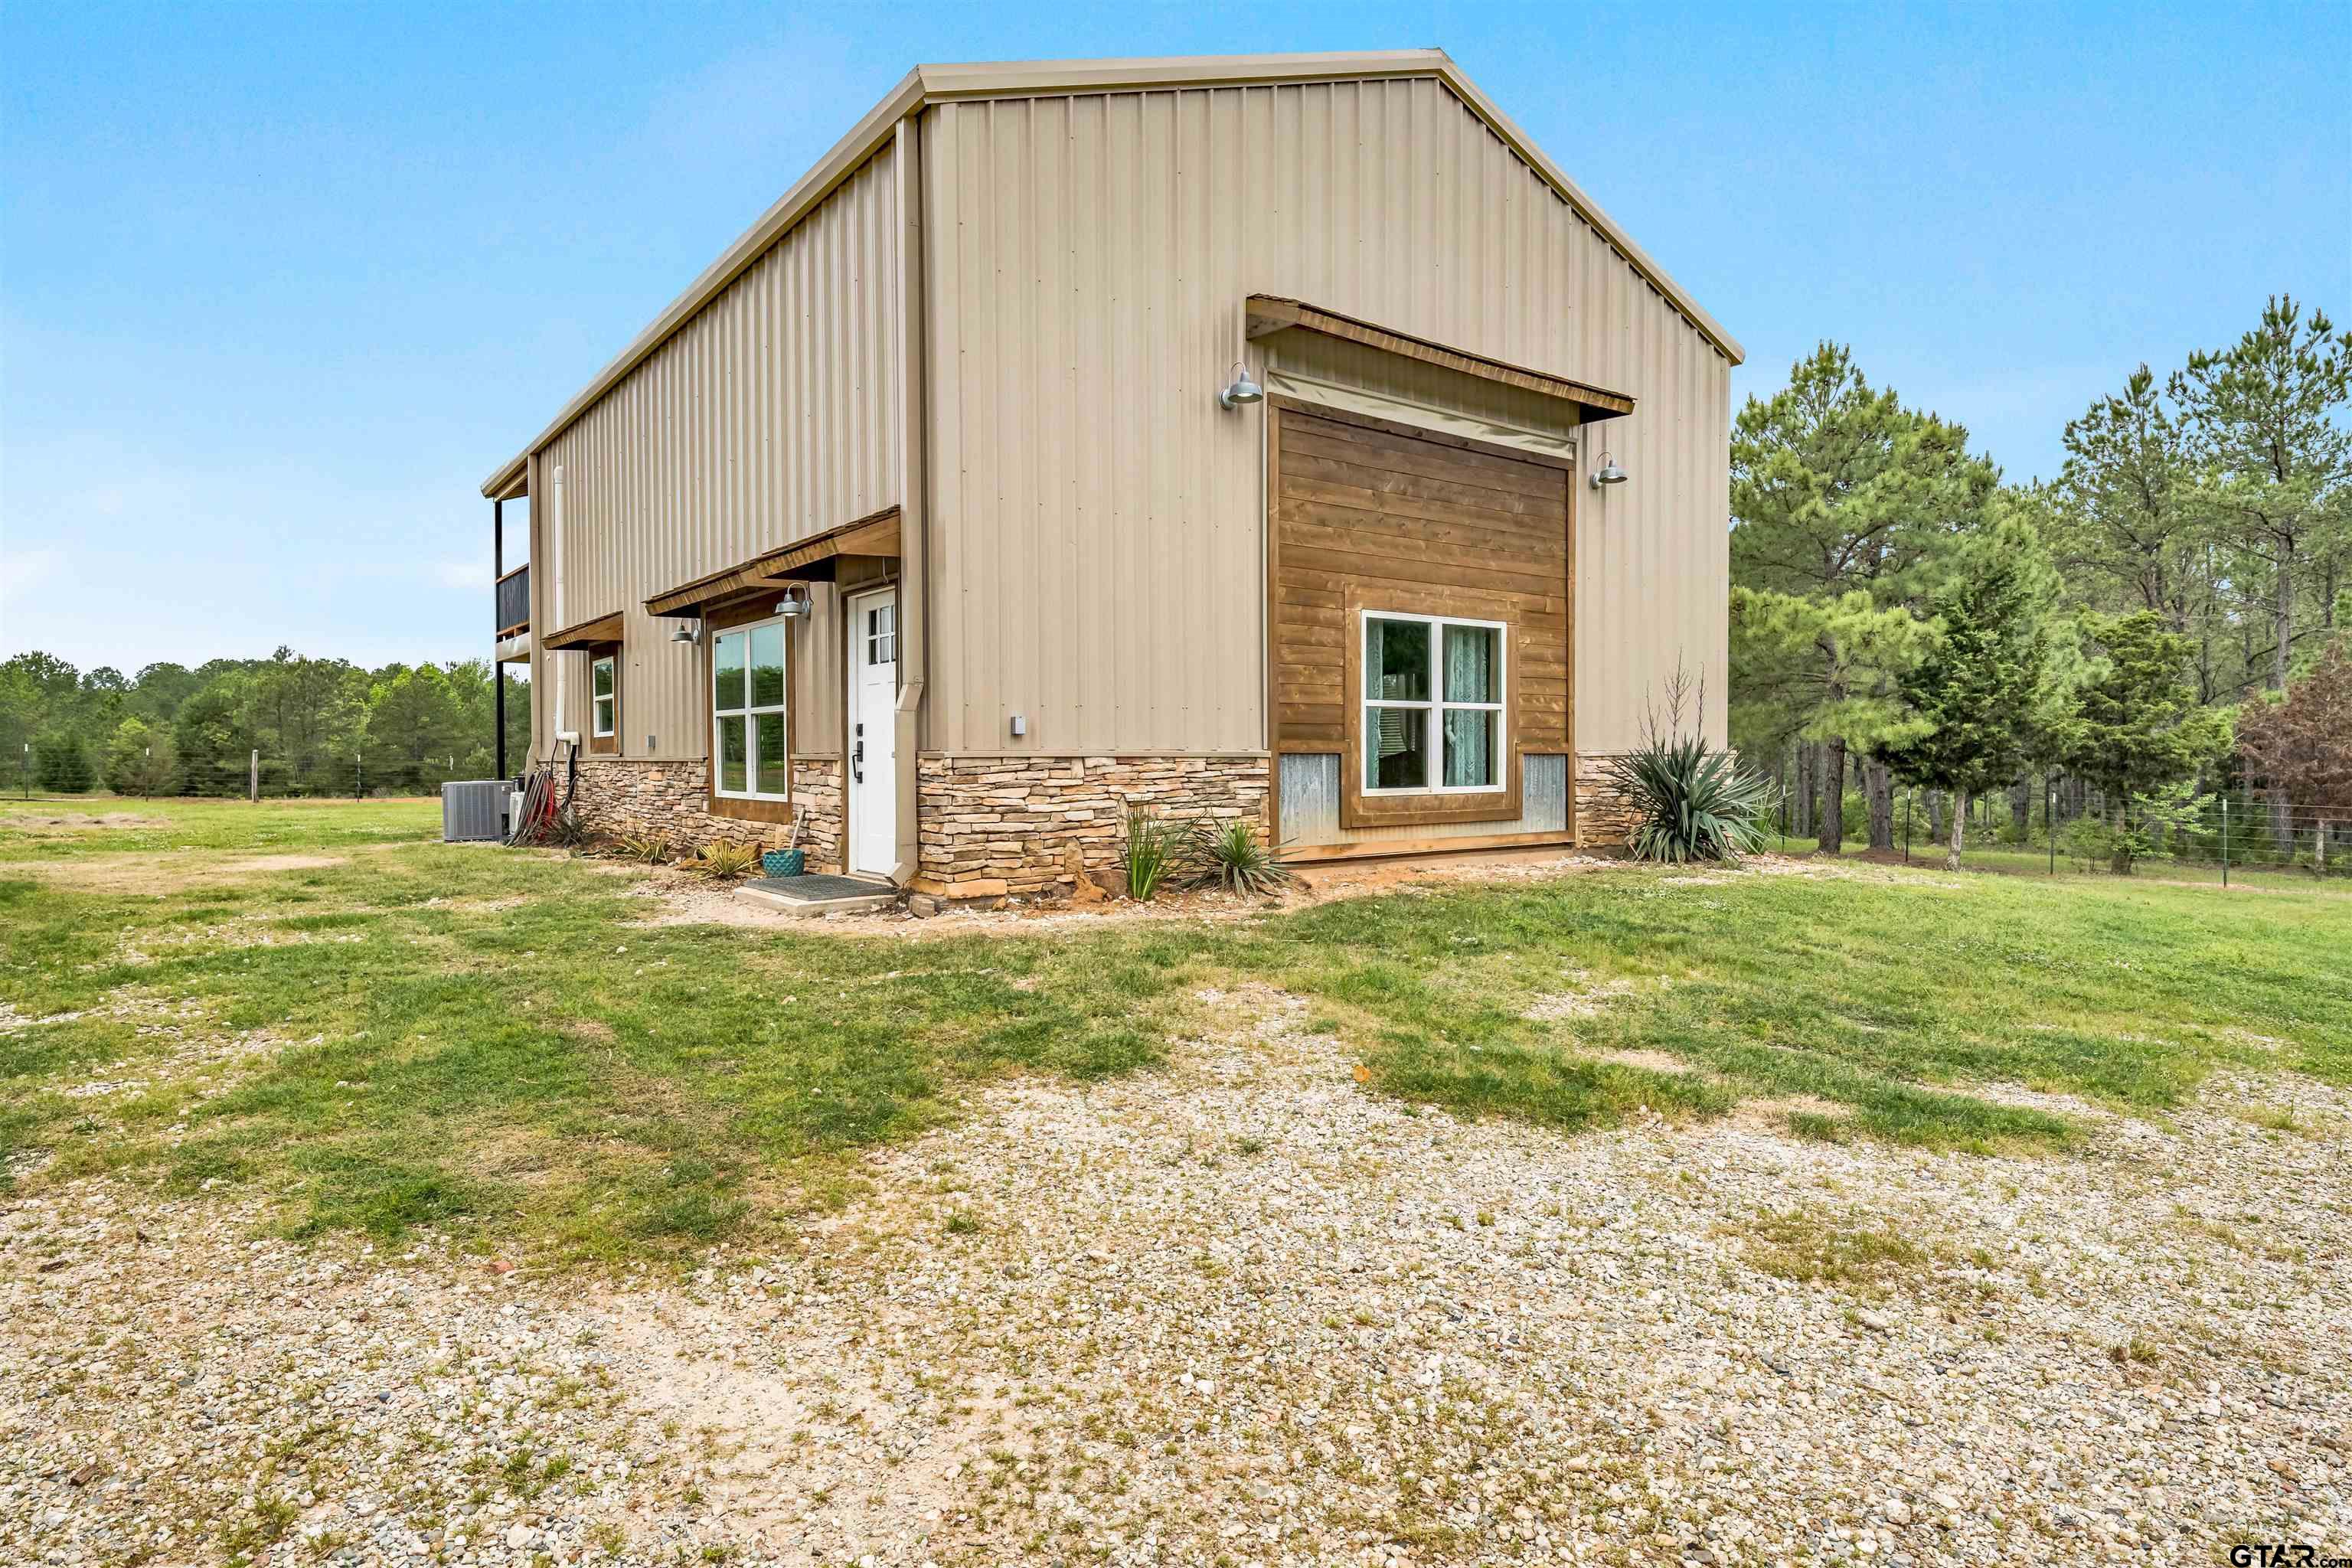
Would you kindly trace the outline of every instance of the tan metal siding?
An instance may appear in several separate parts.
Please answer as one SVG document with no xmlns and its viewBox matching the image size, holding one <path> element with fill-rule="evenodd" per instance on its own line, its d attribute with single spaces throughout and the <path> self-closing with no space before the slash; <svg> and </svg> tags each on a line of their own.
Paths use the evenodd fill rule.
<svg viewBox="0 0 2352 1568">
<path fill-rule="evenodd" d="M 870 160 L 532 459 L 534 546 L 534 628 L 557 629 L 552 559 L 562 550 L 569 624 L 618 609 L 625 616 L 622 699 L 623 755 L 678 759 L 705 754 L 708 725 L 702 658 L 667 640 L 674 622 L 647 616 L 642 602 L 653 594 L 897 502 L 903 405 L 898 370 L 898 219 L 889 155 Z M 842 719 L 841 628 L 831 591 L 818 590 L 815 614 L 793 632 L 794 746 L 801 756 L 837 752 Z M 533 664 L 541 752 L 556 727 L 585 730 L 584 660 L 571 672 L 563 725 L 549 722 L 554 686 L 543 651 Z M 552 472 L 561 465 L 566 477 L 560 547 L 537 531 L 552 526 Z"/>
<path fill-rule="evenodd" d="M 1588 463 L 1606 445 L 1634 479 L 1604 497 L 1580 491 L 1576 707 L 1580 750 L 1622 747 L 1678 658 L 1708 682 L 1711 731 L 1723 728 L 1728 362 L 1468 107 L 1434 79 L 1110 93 L 937 104 L 924 110 L 936 582 L 929 748 L 1053 753 L 1246 750 L 1265 744 L 1263 411 L 1221 412 L 1214 395 L 1243 346 L 1243 300 L 1253 291 L 1293 297 L 1465 349 L 1633 394 L 1637 412 L 1585 431 Z M 1025 740 L 1008 735 L 1013 712 L 1029 717 Z"/>
</svg>

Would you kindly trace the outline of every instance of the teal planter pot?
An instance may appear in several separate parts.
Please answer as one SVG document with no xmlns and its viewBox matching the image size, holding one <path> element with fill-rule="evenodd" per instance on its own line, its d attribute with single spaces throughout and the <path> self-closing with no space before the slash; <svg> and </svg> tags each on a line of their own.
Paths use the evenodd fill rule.
<svg viewBox="0 0 2352 1568">
<path fill-rule="evenodd" d="M 780 878 L 797 877 L 805 874 L 805 852 L 796 848 L 765 851 L 761 858 L 763 869 L 767 876 Z"/>
</svg>

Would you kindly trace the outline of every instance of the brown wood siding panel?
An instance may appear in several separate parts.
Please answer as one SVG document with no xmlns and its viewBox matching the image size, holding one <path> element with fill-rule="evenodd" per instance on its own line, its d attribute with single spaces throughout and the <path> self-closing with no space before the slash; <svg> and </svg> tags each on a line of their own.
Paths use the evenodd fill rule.
<svg viewBox="0 0 2352 1568">
<path fill-rule="evenodd" d="M 1285 404 L 1273 410 L 1269 470 L 1274 516 L 1270 535 L 1272 700 L 1276 751 L 1343 750 L 1343 795 L 1356 821 L 1506 820 L 1518 812 L 1517 758 L 1522 752 L 1570 752 L 1573 729 L 1570 526 L 1572 472 L 1549 465 L 1446 447 Z M 1502 620 L 1511 625 L 1507 753 L 1514 786 L 1504 797 L 1361 797 L 1355 743 L 1358 616 L 1366 607 Z M 1349 504 L 1334 505 L 1334 484 L 1343 484 Z"/>
</svg>

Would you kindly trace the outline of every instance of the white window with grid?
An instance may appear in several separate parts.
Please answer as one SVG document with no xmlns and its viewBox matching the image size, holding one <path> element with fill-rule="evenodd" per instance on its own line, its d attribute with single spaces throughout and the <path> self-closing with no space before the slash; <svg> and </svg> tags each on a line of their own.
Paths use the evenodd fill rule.
<svg viewBox="0 0 2352 1568">
<path fill-rule="evenodd" d="M 1362 790 L 1367 795 L 1496 793 L 1506 788 L 1504 726 L 1507 626 L 1505 623 L 1367 610 L 1362 616 Z"/>
<path fill-rule="evenodd" d="M 713 639 L 712 672 L 714 794 L 726 798 L 783 800 L 790 796 L 786 724 L 785 622 L 778 618 L 719 633 Z"/>
</svg>

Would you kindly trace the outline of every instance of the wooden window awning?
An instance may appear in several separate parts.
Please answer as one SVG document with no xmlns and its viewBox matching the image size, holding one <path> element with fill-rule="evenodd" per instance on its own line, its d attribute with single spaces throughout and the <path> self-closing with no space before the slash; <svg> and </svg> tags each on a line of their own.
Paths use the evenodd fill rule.
<svg viewBox="0 0 2352 1568">
<path fill-rule="evenodd" d="M 895 506 L 764 553 L 740 564 L 674 587 L 644 601 L 647 613 L 658 616 L 698 616 L 709 606 L 738 594 L 780 586 L 793 581 L 834 581 L 844 558 L 866 557 L 896 558 L 900 554 L 900 510 Z"/>
<path fill-rule="evenodd" d="M 616 611 L 546 635 L 541 640 L 541 648 L 551 651 L 583 648 L 600 644 L 618 643 L 623 638 L 624 613 Z"/>
<path fill-rule="evenodd" d="M 1246 301 L 1248 335 L 1253 339 L 1291 327 L 1339 338 L 1439 367 L 1577 404 L 1583 422 L 1594 422 L 1632 414 L 1636 403 L 1632 395 L 1511 364 L 1283 297 L 1253 294 Z"/>
</svg>

